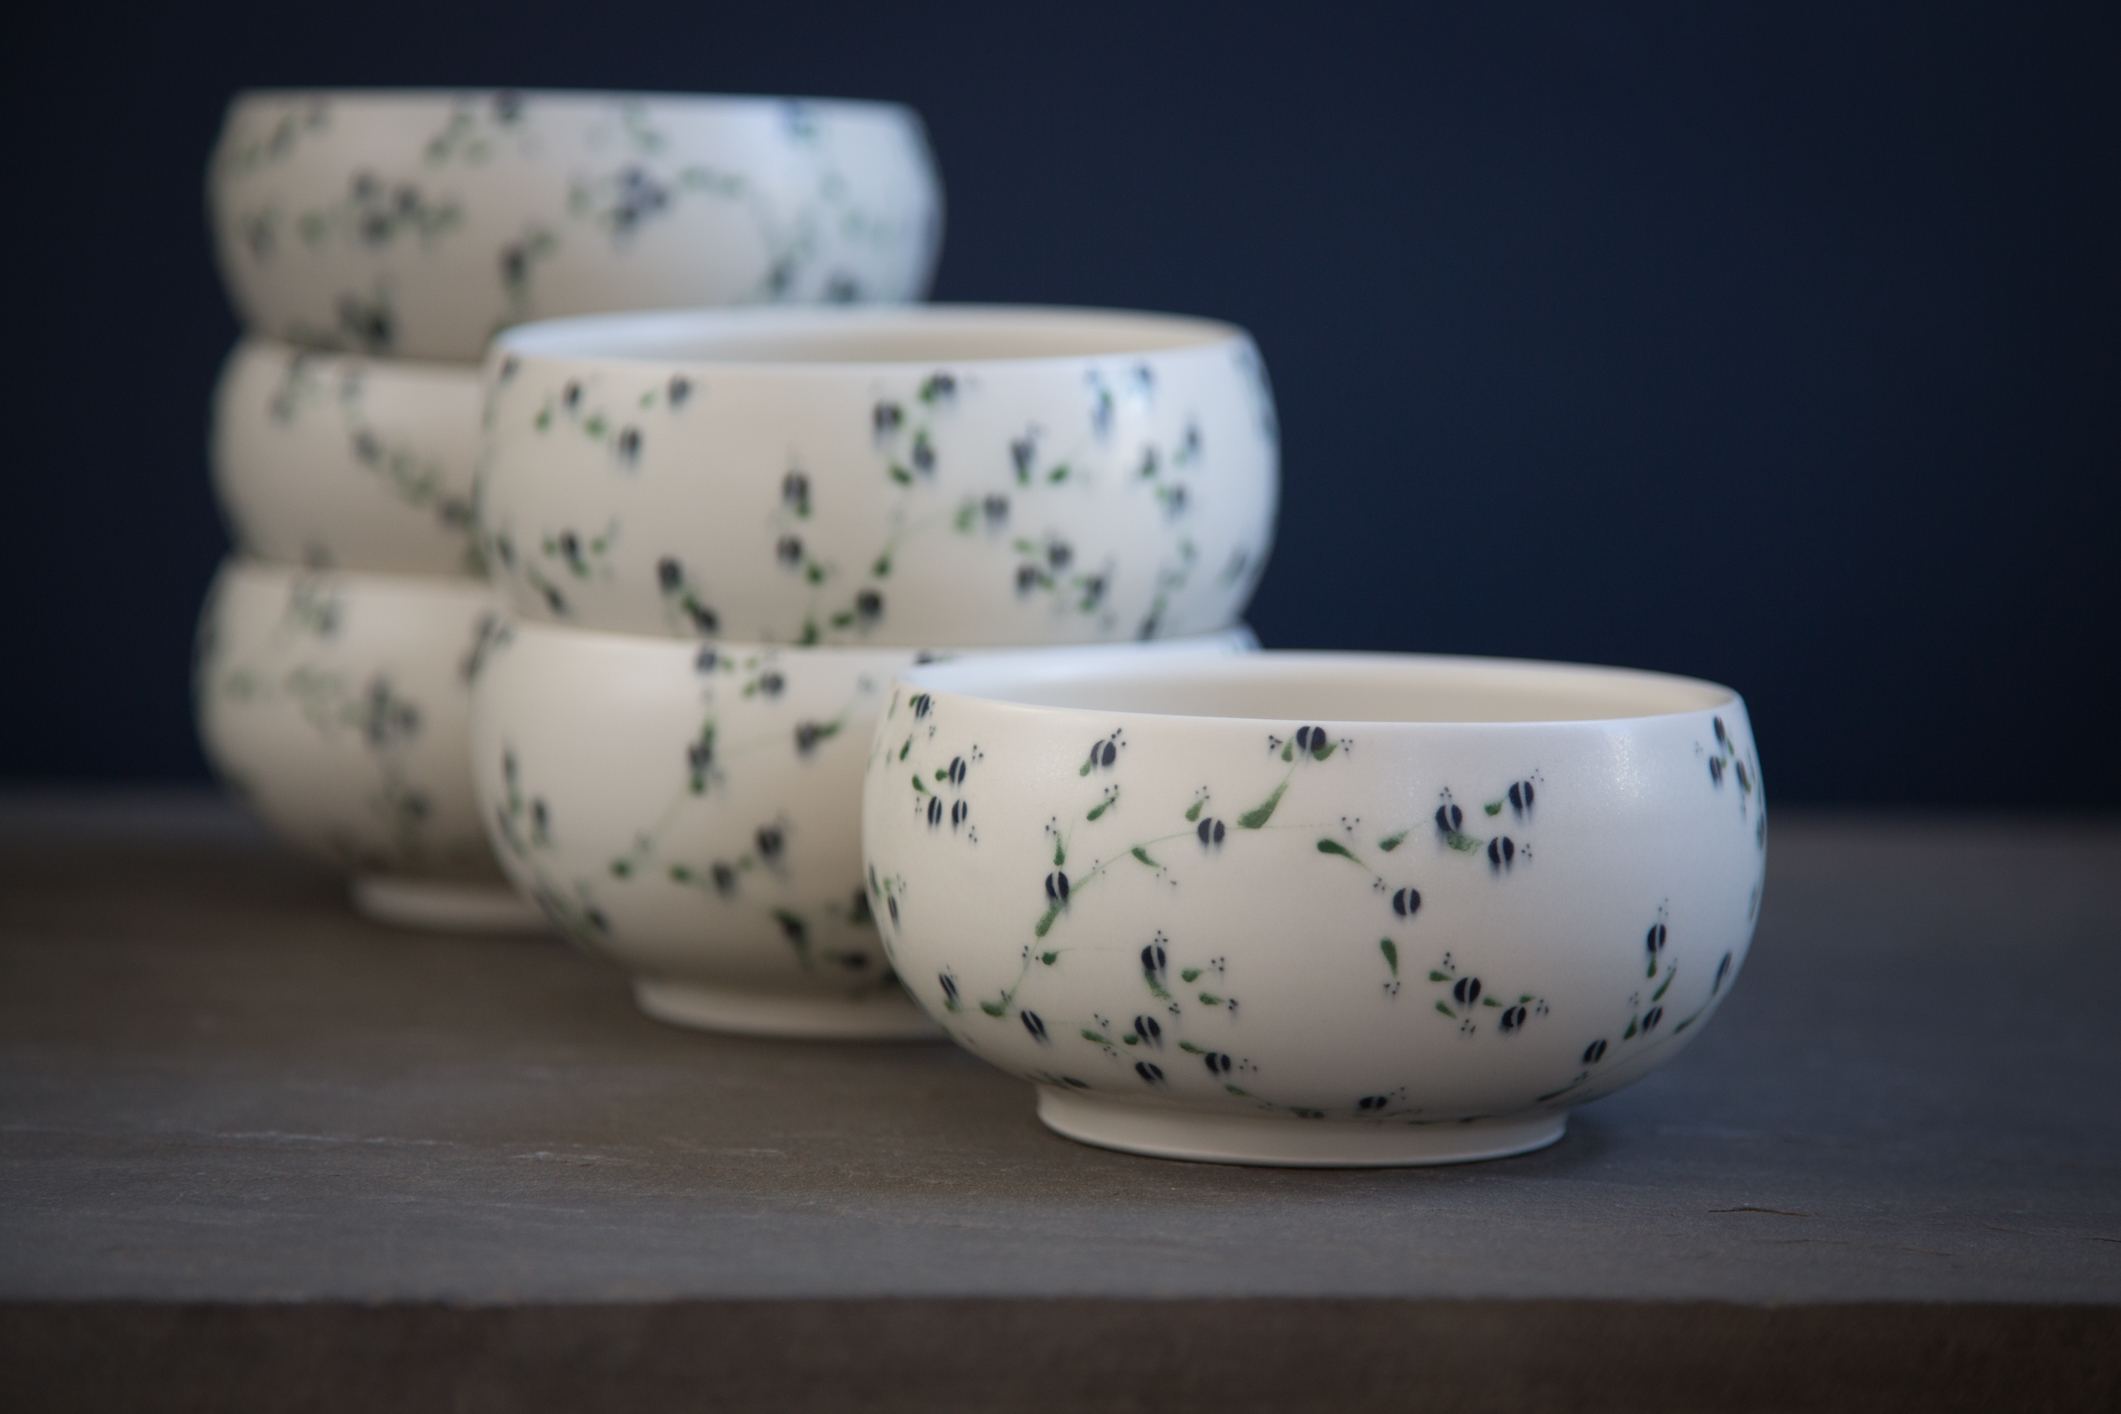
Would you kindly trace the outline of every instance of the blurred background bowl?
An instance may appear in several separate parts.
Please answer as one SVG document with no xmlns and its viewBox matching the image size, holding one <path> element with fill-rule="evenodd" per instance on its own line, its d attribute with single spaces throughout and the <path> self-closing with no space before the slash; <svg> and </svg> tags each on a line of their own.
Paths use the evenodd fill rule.
<svg viewBox="0 0 2121 1414">
<path fill-rule="evenodd" d="M 281 838 L 353 875 L 355 904 L 386 921 L 434 927 L 521 927 L 537 921 L 501 881 L 480 824 L 468 764 L 469 677 L 494 616 L 489 587 L 474 580 L 316 571 L 233 559 L 225 563 L 209 594 L 199 627 L 195 684 L 198 729 L 207 755 L 223 781 Z"/>
<path fill-rule="evenodd" d="M 1759 907 L 1767 841 L 1759 772 L 1743 702 L 1728 689 L 1684 678 L 1548 664 L 1401 655 L 1280 654 L 1104 663 L 1066 671 L 1025 658 L 914 667 L 901 676 L 878 732 L 863 796 L 866 880 L 892 963 L 919 1004 L 966 1047 L 1037 1085 L 1042 1120 L 1091 1144 L 1171 1157 L 1291 1165 L 1435 1164 L 1519 1153 L 1558 1139 L 1570 1108 L 1638 1079 L 1696 1037 L 1742 966 Z M 938 812 L 981 822 L 978 837 L 936 826 Z"/>
<path fill-rule="evenodd" d="M 598 310 L 774 301 L 908 301 L 925 295 L 940 247 L 943 197 L 919 116 L 900 105 L 832 100 L 547 91 L 313 90 L 246 92 L 234 98 L 208 169 L 208 198 L 217 254 L 237 311 L 249 328 L 302 344 L 413 358 L 475 361 L 497 329 L 529 319 Z"/>
<path fill-rule="evenodd" d="M 239 341 L 225 363 L 214 398 L 211 461 L 215 490 L 235 541 L 249 554 L 280 563 L 434 575 L 481 574 L 472 540 L 471 501 L 480 441 L 481 386 L 478 366 L 322 353 L 259 336 Z"/>
<path fill-rule="evenodd" d="M 619 631 L 799 644 L 959 647 L 1107 642 L 1214 632 L 1239 622 L 1270 551 L 1278 499 L 1278 441 L 1273 402 L 1258 352 L 1243 331 L 1214 321 L 1126 312 L 944 305 L 920 309 L 683 311 L 554 321 L 508 332 L 489 358 L 488 444 L 478 495 L 479 536 L 491 570 L 521 615 Z"/>
<path fill-rule="evenodd" d="M 937 1036 L 934 1025 L 904 998 L 879 943 L 861 874 L 860 795 L 874 729 L 893 675 L 922 656 L 912 649 L 796 648 L 684 642 L 511 620 L 495 634 L 473 685 L 472 756 L 479 803 L 503 868 L 573 939 L 624 967 L 643 1010 L 665 1021 L 720 1030 L 851 1039 Z M 1076 664 L 1118 655 L 1207 656 L 1253 651 L 1257 640 L 1241 629 L 1164 644 L 1046 651 Z M 982 823 L 959 816 L 942 824 L 955 837 L 976 835 Z"/>
</svg>

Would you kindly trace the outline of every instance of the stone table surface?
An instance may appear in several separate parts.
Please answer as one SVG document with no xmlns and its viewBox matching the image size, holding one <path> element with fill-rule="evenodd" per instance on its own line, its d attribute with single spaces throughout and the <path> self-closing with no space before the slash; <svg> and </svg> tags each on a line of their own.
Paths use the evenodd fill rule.
<svg viewBox="0 0 2121 1414">
<path fill-rule="evenodd" d="M 2113 1303 L 2121 1300 L 2121 828 L 2003 818 L 1779 815 L 1760 931 L 1740 986 L 1697 1045 L 1631 1089 L 1579 1110 L 1559 1145 L 1522 1158 L 1427 1170 L 1293 1171 L 1173 1163 L 1084 1148 L 1042 1128 L 1027 1087 L 946 1044 L 800 1044 L 695 1034 L 643 1018 L 615 969 L 549 939 L 422 936 L 354 917 L 334 876 L 280 851 L 215 797 L 175 794 L 0 796 L 0 1301 L 565 1303 L 777 1298 L 1158 1297 Z"/>
</svg>

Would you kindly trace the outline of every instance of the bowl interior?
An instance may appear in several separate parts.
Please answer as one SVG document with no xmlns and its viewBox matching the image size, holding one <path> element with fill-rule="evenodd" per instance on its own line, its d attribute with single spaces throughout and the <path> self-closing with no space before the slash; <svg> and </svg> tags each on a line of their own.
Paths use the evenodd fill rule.
<svg viewBox="0 0 2121 1414">
<path fill-rule="evenodd" d="M 1238 331 L 1213 321 L 1135 312 L 1021 307 L 929 306 L 822 310 L 789 308 L 669 311 L 550 320 L 521 326 L 500 336 L 497 346 L 521 356 L 722 365 L 880 365 L 1093 357 L 1175 350 L 1228 341 Z"/>
<path fill-rule="evenodd" d="M 1030 706 L 1149 715 L 1250 719 L 1282 724 L 1300 720 L 1400 723 L 1479 723 L 1620 720 L 1677 714 L 1724 706 L 1736 700 L 1731 690 L 1703 681 L 1643 672 L 1550 663 L 1388 654 L 1282 653 L 1192 661 L 1164 656 L 1073 665 L 1017 654 L 914 668 L 903 679 L 917 688 Z"/>
</svg>

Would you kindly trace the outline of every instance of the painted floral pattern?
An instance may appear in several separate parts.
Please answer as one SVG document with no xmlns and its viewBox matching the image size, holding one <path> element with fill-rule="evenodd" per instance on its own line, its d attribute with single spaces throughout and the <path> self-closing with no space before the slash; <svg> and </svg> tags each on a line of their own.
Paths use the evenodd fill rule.
<svg viewBox="0 0 2121 1414">
<path fill-rule="evenodd" d="M 893 674 L 933 655 L 910 650 L 813 650 L 593 634 L 533 622 L 506 620 L 487 638 L 475 673 L 471 742 L 479 802 L 489 834 L 510 878 L 578 942 L 613 958 L 638 978 L 733 993 L 864 1000 L 899 993 L 862 875 L 858 811 L 866 753 Z M 1246 632 L 1161 651 L 1236 652 L 1254 646 Z"/>
<path fill-rule="evenodd" d="M 1591 808 L 1599 771 L 1580 738 L 1524 732 L 1524 754 L 1494 770 L 1427 776 L 1383 728 L 1288 722 L 1240 744 L 1243 721 L 1191 729 L 1147 717 L 1115 723 L 1072 749 L 1015 721 L 1013 735 L 972 702 L 901 685 L 873 743 L 865 805 L 869 899 L 892 957 L 917 999 L 961 1044 L 1040 1085 L 1123 1100 L 1348 1123 L 1430 1125 L 1564 1108 L 1623 1085 L 1657 1063 L 1719 1003 L 1742 961 L 1755 910 L 1755 840 L 1701 839 L 1707 815 L 1625 822 L 1682 853 L 1667 866 L 1639 863 L 1620 815 Z M 1659 730 L 1676 794 L 1692 721 L 1681 716 Z M 1632 913 L 1646 883 L 1660 892 Z"/>
<path fill-rule="evenodd" d="M 916 655 L 851 663 L 784 656 L 772 649 L 618 643 L 601 645 L 656 671 L 663 691 L 645 698 L 636 684 L 625 703 L 578 682 L 565 717 L 551 714 L 551 698 L 568 686 L 554 673 L 576 636 L 505 624 L 490 637 L 478 668 L 478 777 L 489 833 L 509 875 L 571 939 L 660 978 L 827 993 L 854 999 L 897 988 L 871 923 L 852 833 L 834 819 L 858 785 L 860 744 L 889 671 Z M 627 737 L 630 749 L 619 759 L 584 759 L 572 726 L 582 719 L 599 720 Z"/>
<path fill-rule="evenodd" d="M 475 369 L 318 354 L 269 340 L 249 339 L 238 345 L 225 365 L 215 401 L 213 452 L 215 486 L 239 549 L 268 560 L 326 568 L 478 576 L 484 572 L 473 542 L 471 501 L 480 434 L 480 383 Z"/>
<path fill-rule="evenodd" d="M 223 272 L 239 310 L 251 327 L 304 345 L 406 357 L 475 360 L 496 330 L 528 319 L 609 309 L 763 302 L 906 301 L 924 294 L 940 244 L 940 192 L 919 120 L 906 110 L 875 104 L 496 91 L 484 93 L 253 93 L 233 102 L 209 171 L 209 194 Z"/>
<path fill-rule="evenodd" d="M 402 589 L 374 579 L 231 563 L 221 574 L 203 612 L 196 654 L 195 688 L 201 736 L 218 773 L 266 822 L 295 844 L 357 873 L 483 878 L 495 873 L 479 827 L 465 755 L 469 676 L 493 611 L 476 586 L 416 581 Z"/>
<path fill-rule="evenodd" d="M 807 389 L 816 406 L 794 434 L 750 411 L 790 396 L 788 379 L 771 371 L 603 367 L 578 374 L 565 364 L 503 355 L 493 367 L 490 454 L 477 494 L 483 551 L 519 613 L 600 629 L 815 645 L 921 642 L 950 645 L 1147 640 L 1216 630 L 1238 619 L 1266 562 L 1277 503 L 1277 463 L 1270 402 L 1250 343 L 1241 340 L 1124 361 L 1085 360 L 1073 367 L 931 367 Z"/>
</svg>

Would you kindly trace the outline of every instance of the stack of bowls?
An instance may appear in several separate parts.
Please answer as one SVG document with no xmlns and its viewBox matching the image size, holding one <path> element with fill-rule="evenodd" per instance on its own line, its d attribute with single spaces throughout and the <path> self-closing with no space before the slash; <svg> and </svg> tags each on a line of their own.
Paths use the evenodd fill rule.
<svg viewBox="0 0 2121 1414">
<path fill-rule="evenodd" d="M 487 442 L 476 499 L 481 551 L 510 607 L 479 658 L 472 688 L 472 774 L 501 866 L 572 937 L 623 965 L 644 1011 L 679 1024 L 770 1034 L 853 1038 L 938 1034 L 897 983 L 875 923 L 894 904 L 870 888 L 861 865 L 861 802 L 864 771 L 897 772 L 915 797 L 920 828 L 969 849 L 1005 822 L 969 808 L 959 787 L 984 759 L 977 739 L 939 760 L 874 736 L 880 718 L 923 719 L 927 700 L 891 690 L 894 674 L 934 658 L 1030 659 L 1058 672 L 1233 655 L 1256 647 L 1240 618 L 1269 552 L 1279 491 L 1274 407 L 1257 351 L 1241 330 L 1204 320 L 1099 311 L 941 306 L 882 310 L 710 310 L 553 320 L 500 336 L 488 357 Z"/>
<path fill-rule="evenodd" d="M 693 96 L 384 91 L 245 93 L 233 102 L 209 169 L 208 201 L 223 277 L 248 331 L 229 358 L 214 400 L 213 479 L 239 553 L 224 566 L 204 609 L 196 684 L 200 732 L 215 768 L 281 834 L 354 874 L 356 905 L 390 921 L 429 926 L 514 926 L 533 916 L 502 882 L 483 837 L 466 754 L 469 679 L 493 631 L 493 603 L 472 531 L 473 478 L 480 453 L 480 359 L 495 331 L 532 317 L 687 303 L 908 301 L 924 295 L 939 246 L 941 195 L 918 117 L 881 104 Z"/>
</svg>

